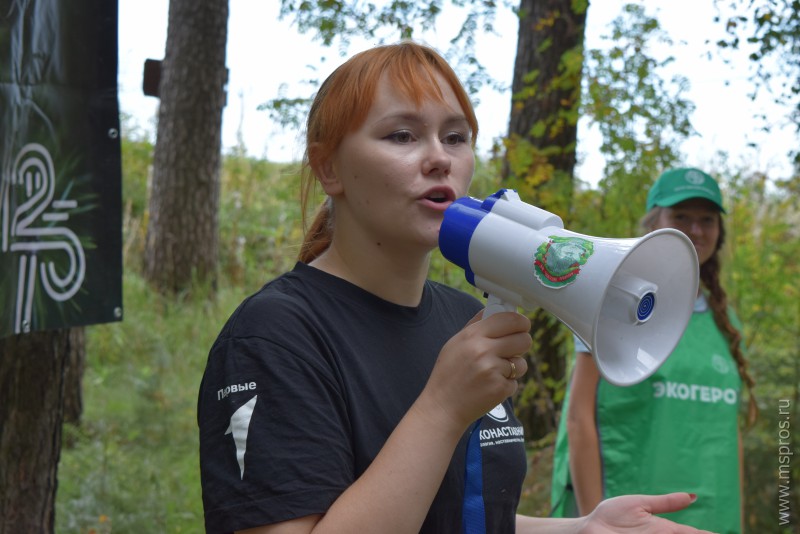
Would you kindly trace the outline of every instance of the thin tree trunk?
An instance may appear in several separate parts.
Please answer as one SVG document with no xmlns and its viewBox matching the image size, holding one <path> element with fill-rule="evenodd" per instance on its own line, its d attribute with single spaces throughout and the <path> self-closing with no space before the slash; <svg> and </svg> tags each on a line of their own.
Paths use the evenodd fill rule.
<svg viewBox="0 0 800 534">
<path fill-rule="evenodd" d="M 218 254 L 218 228 L 219 178 L 221 159 L 221 127 L 227 77 L 225 62 L 227 36 L 228 0 L 170 0 L 168 36 L 159 89 L 161 101 L 154 158 L 152 186 L 149 207 L 149 222 L 145 246 L 144 273 L 149 282 L 164 293 L 176 293 L 190 289 L 194 282 L 214 281 Z"/>
</svg>

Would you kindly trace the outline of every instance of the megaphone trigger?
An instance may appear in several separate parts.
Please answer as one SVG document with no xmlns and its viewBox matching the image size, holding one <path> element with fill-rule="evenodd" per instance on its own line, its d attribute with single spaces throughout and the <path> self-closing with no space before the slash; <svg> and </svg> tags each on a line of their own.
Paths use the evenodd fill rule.
<svg viewBox="0 0 800 534">
<path fill-rule="evenodd" d="M 487 303 L 481 319 L 485 319 L 496 313 L 508 311 L 513 312 L 517 310 L 517 306 L 511 303 L 506 302 L 499 298 L 491 294 L 488 294 Z"/>
</svg>

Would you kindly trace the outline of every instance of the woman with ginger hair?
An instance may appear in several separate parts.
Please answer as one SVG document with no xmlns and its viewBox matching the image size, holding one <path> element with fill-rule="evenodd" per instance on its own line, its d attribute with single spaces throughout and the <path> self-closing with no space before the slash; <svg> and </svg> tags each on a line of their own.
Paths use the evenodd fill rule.
<svg viewBox="0 0 800 534">
<path fill-rule="evenodd" d="M 632 492 L 664 492 L 687 488 L 701 498 L 697 504 L 668 517 L 676 521 L 722 533 L 740 533 L 742 528 L 742 463 L 740 425 L 740 396 L 743 382 L 750 391 L 746 422 L 753 423 L 758 412 L 752 392 L 753 384 L 742 349 L 741 327 L 720 282 L 720 253 L 725 237 L 723 200 L 718 184 L 709 174 L 691 167 L 666 170 L 650 189 L 642 228 L 647 232 L 662 228 L 675 228 L 686 234 L 695 246 L 700 266 L 701 286 L 688 327 L 674 351 L 656 373 L 638 385 L 618 388 L 602 379 L 588 349 L 576 339 L 576 358 L 557 438 L 552 487 L 553 517 L 572 517 L 590 512 L 605 498 Z"/>
<path fill-rule="evenodd" d="M 506 311 L 480 321 L 482 304 L 475 298 L 427 279 L 430 254 L 436 247 L 445 208 L 467 192 L 474 170 L 474 148 L 478 127 L 470 101 L 452 69 L 434 50 L 410 41 L 363 51 L 340 66 L 320 87 L 308 116 L 303 198 L 304 207 L 316 182 L 328 196 L 307 233 L 295 268 L 271 281 L 241 304 L 224 326 L 210 352 L 198 399 L 201 477 L 206 528 L 209 533 L 445 533 L 462 531 L 465 492 L 465 455 L 471 423 L 485 414 L 486 430 L 518 435 L 511 397 L 527 367 L 521 355 L 530 347 L 529 322 L 523 315 Z M 522 517 L 516 513 L 526 469 L 525 442 L 520 438 L 483 442 L 482 513 L 463 522 L 464 532 L 575 532 L 584 526 L 594 532 L 611 532 L 616 527 L 633 527 L 629 532 L 653 532 L 658 526 L 676 532 L 697 532 L 650 515 L 687 506 L 694 499 L 686 492 L 660 496 L 632 496 L 610 501 L 586 519 L 557 520 Z"/>
</svg>

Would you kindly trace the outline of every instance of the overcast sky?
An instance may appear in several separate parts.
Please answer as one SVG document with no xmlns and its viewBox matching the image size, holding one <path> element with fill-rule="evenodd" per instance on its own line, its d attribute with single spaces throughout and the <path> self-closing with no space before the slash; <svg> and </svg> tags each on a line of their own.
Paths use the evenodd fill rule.
<svg viewBox="0 0 800 534">
<path fill-rule="evenodd" d="M 766 97 L 755 103 L 748 100 L 747 65 L 744 55 L 735 68 L 716 58 L 708 59 L 706 40 L 713 41 L 722 34 L 721 26 L 713 24 L 713 0 L 650 0 L 645 3 L 648 14 L 656 16 L 675 43 L 671 49 L 658 52 L 675 56 L 674 68 L 689 79 L 692 87 L 687 97 L 698 106 L 691 120 L 699 134 L 683 146 L 687 164 L 708 168 L 718 150 L 727 151 L 735 161 L 745 161 L 754 170 L 766 171 L 775 176 L 785 176 L 789 171 L 787 154 L 796 142 L 782 110 L 772 106 Z M 309 93 L 310 87 L 299 84 L 301 80 L 322 79 L 344 60 L 335 49 L 326 49 L 310 35 L 300 35 L 288 20 L 278 21 L 278 3 L 259 0 L 230 0 L 227 58 L 229 71 L 228 102 L 223 115 L 223 144 L 226 148 L 237 144 L 237 131 L 241 129 L 249 153 L 276 161 L 299 160 L 303 150 L 301 132 L 285 131 L 271 123 L 267 112 L 257 110 L 258 105 L 278 95 L 281 85 L 286 84 L 290 96 Z M 120 105 L 122 112 L 133 115 L 136 125 L 153 132 L 158 100 L 142 95 L 141 80 L 144 59 L 163 59 L 167 28 L 168 0 L 119 0 Z M 502 10 L 497 19 L 498 35 L 486 35 L 478 41 L 478 55 L 494 78 L 510 86 L 516 47 L 517 20 L 509 10 Z M 510 93 L 486 89 L 478 95 L 477 112 L 481 127 L 479 151 L 486 154 L 493 139 L 506 133 L 510 102 Z M 603 161 L 598 152 L 599 136 L 582 121 L 579 125 L 579 178 L 595 185 L 602 175 Z M 603 46 L 601 38 L 625 2 L 621 0 L 596 0 L 591 3 L 587 18 L 586 47 L 591 48 Z M 456 28 L 439 27 L 436 33 L 423 36 L 427 42 L 443 51 Z M 786 127 L 767 136 L 759 132 L 755 116 L 765 112 L 776 126 L 786 122 Z M 375 44 L 369 42 L 356 42 L 349 48 L 348 55 Z M 758 145 L 758 149 L 748 148 L 749 141 Z"/>
</svg>

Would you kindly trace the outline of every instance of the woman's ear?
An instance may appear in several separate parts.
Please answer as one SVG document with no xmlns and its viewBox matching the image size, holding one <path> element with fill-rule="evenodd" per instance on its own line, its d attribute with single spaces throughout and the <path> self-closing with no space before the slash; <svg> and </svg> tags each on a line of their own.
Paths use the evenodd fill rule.
<svg viewBox="0 0 800 534">
<path fill-rule="evenodd" d="M 313 143 L 308 149 L 309 164 L 315 176 L 319 182 L 324 192 L 329 196 L 335 196 L 342 193 L 343 190 L 341 182 L 338 177 L 331 155 L 323 155 L 323 151 L 319 143 Z"/>
</svg>

